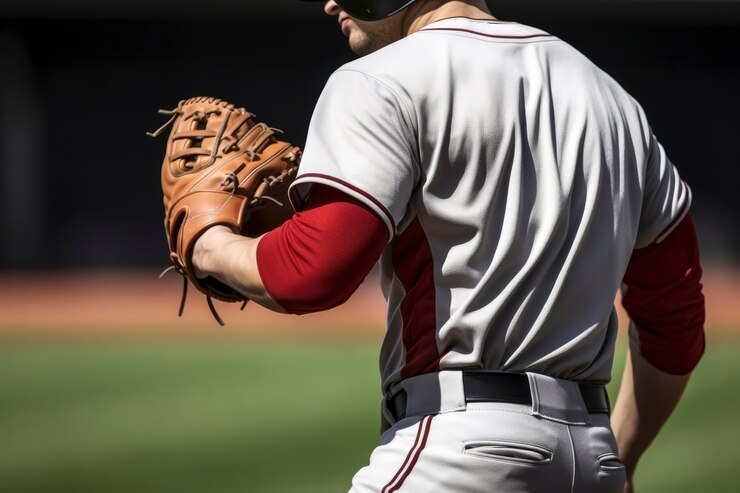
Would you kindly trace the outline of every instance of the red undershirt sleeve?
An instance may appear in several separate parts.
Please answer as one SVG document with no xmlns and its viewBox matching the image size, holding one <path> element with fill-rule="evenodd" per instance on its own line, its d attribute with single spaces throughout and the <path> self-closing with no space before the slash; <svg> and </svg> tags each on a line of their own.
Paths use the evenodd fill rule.
<svg viewBox="0 0 740 493">
<path fill-rule="evenodd" d="M 281 226 L 262 237 L 257 248 L 257 266 L 265 288 L 272 299 L 288 312 L 298 314 L 327 310 L 345 302 L 363 281 L 379 258 L 388 240 L 388 231 L 382 220 L 364 204 L 337 189 L 316 184 L 302 210 Z"/>
<path fill-rule="evenodd" d="M 633 350 L 637 349 L 642 356 L 657 368 L 665 372 L 676 375 L 689 373 L 695 367 L 704 351 L 704 333 L 705 307 L 701 281 L 702 271 L 696 232 L 691 216 L 687 215 L 679 225 L 662 241 L 634 251 L 624 277 L 623 305 L 631 319 L 630 337 Z"/>
</svg>

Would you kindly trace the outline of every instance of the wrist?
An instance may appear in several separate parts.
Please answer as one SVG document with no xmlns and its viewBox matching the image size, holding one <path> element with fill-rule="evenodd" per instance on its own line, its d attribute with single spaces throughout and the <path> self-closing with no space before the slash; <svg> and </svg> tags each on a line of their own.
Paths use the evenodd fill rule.
<svg viewBox="0 0 740 493">
<path fill-rule="evenodd" d="M 196 276 L 201 279 L 213 274 L 215 267 L 214 261 L 215 257 L 214 252 L 218 251 L 228 237 L 234 235 L 231 229 L 223 225 L 215 225 L 204 232 L 195 242 L 191 260 Z"/>
<path fill-rule="evenodd" d="M 634 430 L 629 431 L 619 430 L 615 427 L 614 432 L 621 462 L 623 463 L 628 477 L 631 477 L 635 470 L 640 457 L 635 441 L 639 438 L 634 435 Z"/>
</svg>

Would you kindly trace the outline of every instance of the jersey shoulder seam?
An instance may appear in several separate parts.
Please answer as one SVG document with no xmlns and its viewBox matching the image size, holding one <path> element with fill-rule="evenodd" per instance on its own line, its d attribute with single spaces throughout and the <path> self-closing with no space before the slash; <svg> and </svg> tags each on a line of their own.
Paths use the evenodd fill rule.
<svg viewBox="0 0 740 493">
<path fill-rule="evenodd" d="M 407 120 L 412 123 L 412 128 L 407 128 L 407 130 L 413 138 L 413 144 L 416 160 L 418 179 L 422 176 L 422 172 L 420 158 L 420 150 L 418 147 L 418 137 L 416 129 L 418 120 L 416 113 L 413 109 L 413 105 L 409 105 L 407 98 L 403 97 L 387 83 L 378 77 L 361 70 L 355 68 L 349 67 L 345 65 L 336 70 L 335 74 L 341 72 L 349 72 L 359 74 L 372 80 L 387 90 L 393 96 L 400 108 L 406 115 Z"/>
<path fill-rule="evenodd" d="M 385 88 L 391 93 L 393 94 L 395 99 L 404 107 L 404 109 L 410 116 L 415 113 L 409 108 L 407 103 L 403 97 L 399 93 L 383 80 L 376 76 L 355 68 L 345 66 L 336 70 L 335 73 L 344 72 L 351 72 L 359 74 L 364 76 L 373 80 Z"/>
</svg>

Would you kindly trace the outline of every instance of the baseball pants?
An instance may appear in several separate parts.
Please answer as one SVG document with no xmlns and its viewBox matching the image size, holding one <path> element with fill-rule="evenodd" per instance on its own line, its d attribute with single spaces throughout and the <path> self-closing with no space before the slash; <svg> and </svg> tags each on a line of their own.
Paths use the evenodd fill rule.
<svg viewBox="0 0 740 493">
<path fill-rule="evenodd" d="M 460 372 L 445 371 L 406 379 L 402 384 L 407 393 L 406 417 L 393 424 L 382 436 L 370 459 L 370 463 L 354 476 L 350 493 L 521 493 L 532 492 L 555 493 L 622 493 L 626 471 L 617 456 L 616 444 L 607 413 L 589 413 L 575 383 L 528 373 L 532 400 L 531 405 L 494 402 L 466 403 Z"/>
</svg>

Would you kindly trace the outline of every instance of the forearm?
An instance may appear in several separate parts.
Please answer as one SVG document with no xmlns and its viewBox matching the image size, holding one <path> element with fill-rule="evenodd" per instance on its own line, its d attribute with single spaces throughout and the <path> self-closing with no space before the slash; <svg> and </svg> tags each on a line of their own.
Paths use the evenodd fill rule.
<svg viewBox="0 0 740 493">
<path fill-rule="evenodd" d="M 379 257 L 386 243 L 388 233 L 385 224 L 369 208 L 338 190 L 317 185 L 305 207 L 280 227 L 256 239 L 241 236 L 222 226 L 211 227 L 195 244 L 193 260 L 198 277 L 212 276 L 260 304 L 274 311 L 300 314 L 326 310 L 345 301 L 365 278 Z"/>
<path fill-rule="evenodd" d="M 624 277 L 623 304 L 631 320 L 630 337 L 633 344 L 627 358 L 621 386 L 612 419 L 612 423 L 622 459 L 626 466 L 629 481 L 641 456 L 656 436 L 676 406 L 688 381 L 690 372 L 695 368 L 704 351 L 704 297 L 702 293 L 699 245 L 690 214 L 662 241 L 634 251 Z M 631 492 L 631 480 L 624 491 Z"/>
<path fill-rule="evenodd" d="M 652 442 L 675 408 L 688 382 L 690 374 L 674 375 L 666 373 L 654 367 L 635 351 L 629 351 L 627 357 L 619 392 L 612 416 L 612 425 L 618 444 L 620 456 L 626 467 L 628 478 L 632 476 L 640 457 Z"/>
<path fill-rule="evenodd" d="M 212 276 L 230 286 L 257 303 L 273 311 L 285 312 L 269 295 L 263 284 L 257 267 L 256 252 L 260 238 L 249 238 L 234 233 L 228 228 L 224 226 L 214 226 L 206 231 L 196 242 L 193 253 L 193 261 L 198 277 Z"/>
</svg>

